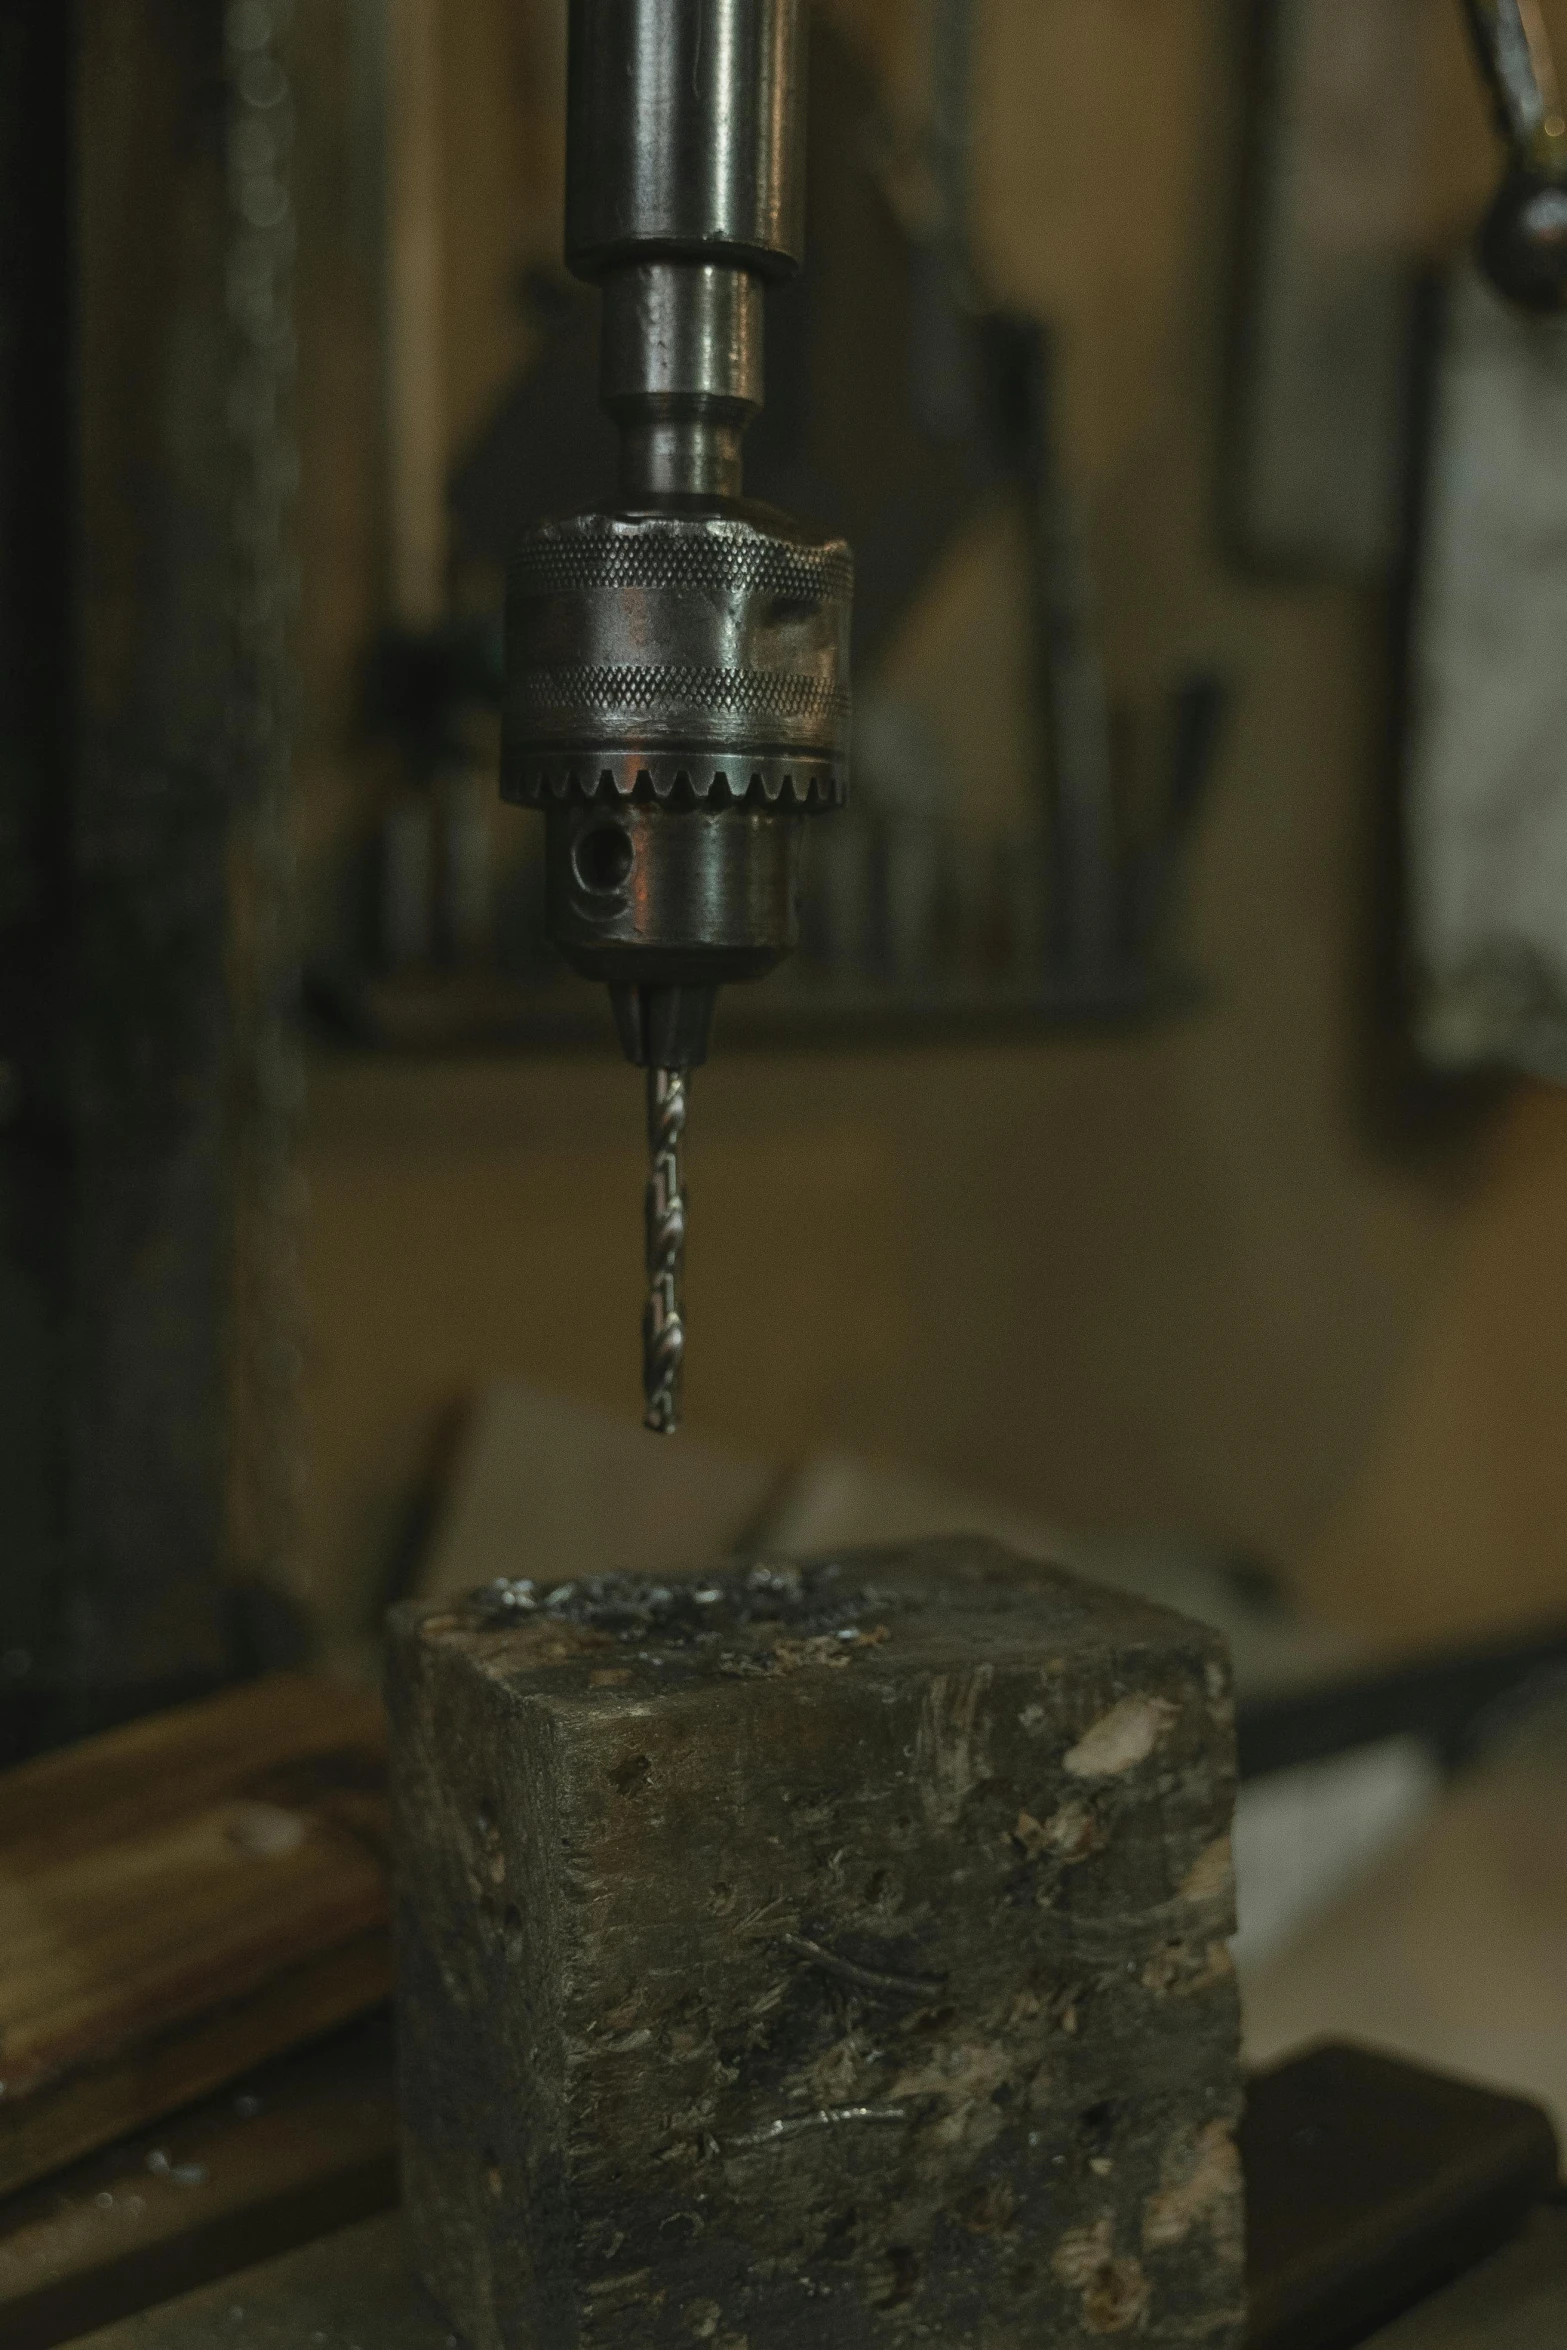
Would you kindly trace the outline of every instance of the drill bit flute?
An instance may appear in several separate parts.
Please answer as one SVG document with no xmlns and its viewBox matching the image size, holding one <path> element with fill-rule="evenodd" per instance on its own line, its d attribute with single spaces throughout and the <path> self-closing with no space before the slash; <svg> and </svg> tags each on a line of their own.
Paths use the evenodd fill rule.
<svg viewBox="0 0 1567 2350">
<path fill-rule="evenodd" d="M 718 985 L 763 975 L 794 947 L 804 817 L 841 804 L 847 790 L 849 550 L 742 498 L 742 436 L 762 402 L 763 288 L 801 263 L 804 0 L 571 0 L 565 253 L 573 271 L 603 287 L 602 398 L 621 429 L 620 493 L 614 506 L 530 531 L 509 565 L 502 794 L 545 811 L 550 934 L 578 972 L 607 983 L 625 1055 L 649 1072 L 650 1181 L 645 1376 L 648 1427 L 669 1434 L 678 1425 L 684 1337 L 679 1288 L 686 1213 L 679 1168 L 687 1073 L 705 1060 Z"/>
<path fill-rule="evenodd" d="M 679 1069 L 649 1068 L 647 1075 L 647 1108 L 650 1163 L 646 1202 L 646 1249 L 649 1295 L 644 1318 L 644 1382 L 647 1426 L 655 1433 L 673 1433 L 680 1423 L 682 1373 L 685 1341 L 681 1289 L 686 1221 L 682 1152 L 686 1113 L 686 1075 Z"/>
</svg>

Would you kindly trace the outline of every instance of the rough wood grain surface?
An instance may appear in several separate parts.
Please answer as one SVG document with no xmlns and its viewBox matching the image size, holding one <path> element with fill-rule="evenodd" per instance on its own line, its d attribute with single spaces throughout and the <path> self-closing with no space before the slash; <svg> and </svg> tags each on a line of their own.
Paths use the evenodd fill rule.
<svg viewBox="0 0 1567 2350">
<path fill-rule="evenodd" d="M 1238 2018 L 1230 1963 L 1233 1724 L 1223 1644 L 1207 1629 L 974 1540 L 730 1568 L 695 1583 L 498 1584 L 459 1607 L 400 1611 L 391 1672 L 405 2191 L 422 2273 L 473 2350 L 712 2343 L 716 2350 L 858 2350 L 862 2340 L 989 2350 L 1128 2334 L 1159 2344 L 1235 2344 L 1242 2324 Z"/>
<path fill-rule="evenodd" d="M 89 1741 L 0 1777 L 0 2195 L 212 2090 L 250 2066 L 377 2004 L 389 1991 L 383 1717 L 373 1698 L 309 1676 L 280 1676 Z"/>
</svg>

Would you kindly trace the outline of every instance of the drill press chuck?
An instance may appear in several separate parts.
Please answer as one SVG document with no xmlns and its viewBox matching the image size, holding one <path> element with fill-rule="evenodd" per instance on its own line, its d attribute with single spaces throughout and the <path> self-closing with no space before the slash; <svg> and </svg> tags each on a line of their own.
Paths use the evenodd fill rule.
<svg viewBox="0 0 1567 2350">
<path fill-rule="evenodd" d="M 521 543 L 509 571 L 504 796 L 546 812 L 550 932 L 576 970 L 609 986 L 626 1055 L 637 1064 L 689 1068 L 704 1061 L 716 987 L 766 973 L 795 945 L 802 819 L 841 804 L 847 790 L 849 555 L 842 542 L 816 542 L 780 516 L 735 505 L 725 509 L 604 513 L 546 525 Z"/>
</svg>

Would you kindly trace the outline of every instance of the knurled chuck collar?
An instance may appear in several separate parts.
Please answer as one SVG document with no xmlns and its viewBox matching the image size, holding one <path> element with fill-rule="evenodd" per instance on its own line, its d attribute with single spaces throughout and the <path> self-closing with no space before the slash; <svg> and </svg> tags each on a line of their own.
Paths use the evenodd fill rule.
<svg viewBox="0 0 1567 2350">
<path fill-rule="evenodd" d="M 769 508 L 736 505 L 721 511 L 600 512 L 538 526 L 516 548 L 508 572 L 501 792 L 514 803 L 544 808 L 577 803 L 756 808 L 799 814 L 834 807 L 847 798 L 850 715 L 848 651 L 853 558 L 842 540 L 818 540 Z"/>
</svg>

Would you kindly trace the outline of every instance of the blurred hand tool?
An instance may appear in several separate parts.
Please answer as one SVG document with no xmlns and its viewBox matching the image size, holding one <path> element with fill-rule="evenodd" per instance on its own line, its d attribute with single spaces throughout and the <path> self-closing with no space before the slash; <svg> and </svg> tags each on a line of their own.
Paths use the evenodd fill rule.
<svg viewBox="0 0 1567 2350">
<path fill-rule="evenodd" d="M 1478 250 L 1483 268 L 1501 293 L 1524 308 L 1549 314 L 1567 309 L 1567 118 L 1539 0 L 1465 0 L 1465 8 L 1483 73 L 1491 89 L 1498 125 L 1510 151 L 1506 177 L 1481 227 Z"/>
</svg>

